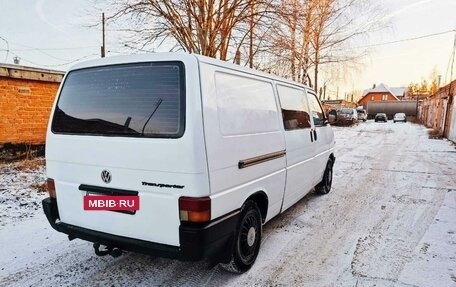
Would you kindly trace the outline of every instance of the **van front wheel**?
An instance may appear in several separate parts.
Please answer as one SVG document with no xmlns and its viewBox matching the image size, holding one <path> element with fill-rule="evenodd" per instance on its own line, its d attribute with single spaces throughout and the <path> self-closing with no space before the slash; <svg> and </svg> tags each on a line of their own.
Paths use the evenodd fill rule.
<svg viewBox="0 0 456 287">
<path fill-rule="evenodd" d="M 231 260 L 229 263 L 220 265 L 227 271 L 235 273 L 241 273 L 245 272 L 251 268 L 255 261 L 259 252 L 261 242 L 262 228 L 261 214 L 257 205 L 254 201 L 248 200 L 243 206 L 241 210 L 240 219 L 237 228 L 234 243 Z"/>
<path fill-rule="evenodd" d="M 332 184 L 333 166 L 333 160 L 329 158 L 324 173 L 322 181 L 315 187 L 315 191 L 319 194 L 326 194 L 330 192 Z"/>
</svg>

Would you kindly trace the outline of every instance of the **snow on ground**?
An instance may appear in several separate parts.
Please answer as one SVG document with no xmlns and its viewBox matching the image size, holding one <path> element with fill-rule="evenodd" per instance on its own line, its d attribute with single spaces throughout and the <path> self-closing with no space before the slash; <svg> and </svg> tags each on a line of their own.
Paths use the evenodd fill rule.
<svg viewBox="0 0 456 287">
<path fill-rule="evenodd" d="M 0 165 L 0 226 L 15 222 L 22 221 L 26 218 L 33 217 L 41 207 L 40 203 L 46 194 L 40 187 L 45 181 L 43 158 L 30 161 L 18 162 L 11 164 Z"/>
<path fill-rule="evenodd" d="M 31 206 L 40 201 L 43 195 L 32 192 L 30 184 L 44 180 L 43 167 L 33 172 L 20 171 L 15 175 L 8 175 L 7 171 L 14 173 L 14 166 L 0 167 L 1 200 L 0 251 L 0 286 L 239 286 L 443 286 L 456 286 L 456 148 L 449 141 L 428 139 L 427 128 L 413 124 L 376 123 L 369 121 L 352 127 L 336 127 L 336 159 L 332 192 L 324 197 L 310 193 L 294 206 L 265 225 L 259 257 L 251 270 L 243 275 L 231 275 L 209 261 L 183 262 L 127 252 L 119 258 L 95 257 L 90 243 L 79 240 L 68 241 L 65 235 L 52 230 L 42 212 L 34 212 L 34 208 L 19 208 L 21 202 L 6 196 L 5 192 L 16 194 L 28 189 L 21 198 Z"/>
</svg>

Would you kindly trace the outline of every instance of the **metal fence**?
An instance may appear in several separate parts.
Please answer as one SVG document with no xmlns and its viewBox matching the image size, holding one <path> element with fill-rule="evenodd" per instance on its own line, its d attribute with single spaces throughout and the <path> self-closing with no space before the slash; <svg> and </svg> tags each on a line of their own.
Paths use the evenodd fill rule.
<svg viewBox="0 0 456 287">
<path fill-rule="evenodd" d="M 368 118 L 370 119 L 374 118 L 377 113 L 385 113 L 390 120 L 396 113 L 404 113 L 408 116 L 417 116 L 417 101 L 371 101 L 366 104 L 365 109 L 367 110 Z"/>
</svg>

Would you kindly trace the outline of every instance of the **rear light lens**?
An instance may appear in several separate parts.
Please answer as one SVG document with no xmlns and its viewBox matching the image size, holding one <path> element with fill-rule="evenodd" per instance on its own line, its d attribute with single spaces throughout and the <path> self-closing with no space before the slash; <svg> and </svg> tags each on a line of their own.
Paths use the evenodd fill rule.
<svg viewBox="0 0 456 287">
<path fill-rule="evenodd" d="M 210 221 L 211 215 L 211 202 L 210 197 L 203 197 L 199 198 L 189 197 L 179 197 L 179 208 L 180 220 L 190 222 L 206 222 Z"/>
<path fill-rule="evenodd" d="M 46 182 L 47 189 L 49 196 L 50 197 L 52 198 L 56 198 L 55 183 L 53 179 L 49 178 L 48 178 Z"/>
</svg>

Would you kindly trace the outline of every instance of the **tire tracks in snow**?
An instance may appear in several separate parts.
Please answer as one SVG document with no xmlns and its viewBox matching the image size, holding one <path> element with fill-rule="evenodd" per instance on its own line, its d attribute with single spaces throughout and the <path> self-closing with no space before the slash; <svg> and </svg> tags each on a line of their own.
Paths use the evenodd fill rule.
<svg viewBox="0 0 456 287">
<path fill-rule="evenodd" d="M 419 155 L 407 151 L 414 150 L 427 151 L 422 147 L 429 143 L 425 129 L 415 125 L 375 124 L 369 121 L 351 128 L 336 128 L 336 158 L 332 193 L 322 197 L 310 193 L 295 205 L 264 226 L 262 245 L 257 261 L 250 271 L 241 275 L 228 274 L 208 261 L 194 262 L 182 262 L 133 253 L 129 253 L 117 258 L 95 256 L 90 244 L 77 241 L 55 240 L 56 247 L 48 252 L 43 251 L 38 243 L 34 246 L 43 257 L 34 264 L 32 253 L 29 263 L 0 278 L 0 286 L 129 286 L 357 286 L 373 285 L 382 286 L 413 286 L 398 281 L 398 276 L 414 250 L 422 248 L 418 243 L 440 207 L 442 195 L 456 187 L 455 180 L 442 173 L 455 173 L 444 168 L 456 163 L 455 153 L 445 153 L 446 158 L 435 158 L 436 154 L 433 150 L 443 151 L 452 149 L 444 141 L 432 142 L 432 149 Z M 406 172 L 389 172 L 384 170 L 400 170 Z M 388 251 L 395 248 L 399 254 Z M 15 264 L 12 259 L 4 263 Z M 34 239 L 24 237 L 25 241 Z"/>
</svg>

